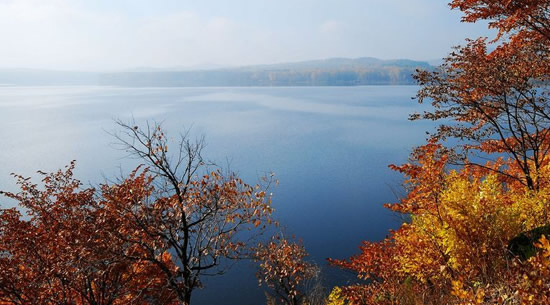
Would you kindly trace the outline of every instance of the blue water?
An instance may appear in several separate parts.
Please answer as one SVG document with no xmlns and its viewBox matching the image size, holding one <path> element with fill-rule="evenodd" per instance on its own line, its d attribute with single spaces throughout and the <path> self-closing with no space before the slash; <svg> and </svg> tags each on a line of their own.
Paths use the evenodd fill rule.
<svg viewBox="0 0 550 305">
<path fill-rule="evenodd" d="M 400 186 L 401 176 L 387 168 L 388 164 L 405 162 L 412 147 L 424 143 L 425 131 L 432 129 L 430 123 L 407 121 L 408 114 L 422 109 L 411 98 L 418 88 L 413 86 L 372 86 L 366 87 L 226 88 L 138 88 L 80 87 L 0 87 L 0 189 L 16 190 L 9 173 L 14 172 L 29 176 L 37 170 L 53 171 L 77 159 L 77 175 L 84 183 L 97 184 L 107 178 L 132 169 L 136 161 L 125 158 L 125 154 L 112 146 L 114 140 L 107 132 L 117 131 L 113 119 L 144 121 L 153 120 L 163 123 L 169 135 L 190 127 L 193 135 L 205 135 L 208 145 L 204 155 L 222 166 L 228 164 L 252 185 L 260 175 L 273 171 L 281 183 L 273 190 L 276 215 L 288 232 L 302 239 L 313 260 L 323 267 L 326 286 L 341 283 L 348 278 L 336 269 L 326 266 L 325 258 L 344 258 L 356 253 L 361 240 L 378 240 L 399 223 L 398 217 L 382 207 L 383 203 L 394 202 L 402 193 Z M 207 279 L 204 288 L 193 296 L 193 304 L 230 304 L 240 305 L 264 303 L 263 290 L 258 285 L 250 262 L 239 262 L 223 277 Z"/>
</svg>

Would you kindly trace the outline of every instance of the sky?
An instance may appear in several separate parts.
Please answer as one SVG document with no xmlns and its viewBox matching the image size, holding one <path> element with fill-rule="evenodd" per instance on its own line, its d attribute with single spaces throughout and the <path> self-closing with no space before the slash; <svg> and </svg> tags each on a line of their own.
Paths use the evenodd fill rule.
<svg viewBox="0 0 550 305">
<path fill-rule="evenodd" d="M 130 69 L 143 67 L 160 68 L 178 67 L 182 68 L 253 65 L 339 57 L 375 57 L 383 59 L 399 59 L 432 60 L 442 58 L 456 45 L 463 43 L 466 37 L 495 36 L 484 23 L 468 24 L 460 22 L 461 12 L 450 10 L 445 0 L 46 0 L 0 0 L 0 68 L 28 68 L 66 70 L 106 71 Z"/>
</svg>

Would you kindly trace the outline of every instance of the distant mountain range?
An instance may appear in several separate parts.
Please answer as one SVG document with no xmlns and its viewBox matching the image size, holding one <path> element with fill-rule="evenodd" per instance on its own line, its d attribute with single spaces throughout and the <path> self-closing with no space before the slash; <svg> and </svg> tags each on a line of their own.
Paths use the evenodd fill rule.
<svg viewBox="0 0 550 305">
<path fill-rule="evenodd" d="M 134 70 L 108 73 L 96 72 L 51 71 L 43 70 L 21 69 L 0 69 L 0 85 L 91 85 L 137 87 L 190 87 L 213 86 L 347 86 L 370 85 L 412 85 L 416 83 L 412 77 L 416 69 L 432 69 L 433 67 L 427 62 L 402 59 L 396 60 L 383 60 L 367 57 L 353 59 L 343 58 L 336 58 L 279 64 L 247 66 L 236 68 L 226 68 L 195 70 L 139 68 Z"/>
</svg>

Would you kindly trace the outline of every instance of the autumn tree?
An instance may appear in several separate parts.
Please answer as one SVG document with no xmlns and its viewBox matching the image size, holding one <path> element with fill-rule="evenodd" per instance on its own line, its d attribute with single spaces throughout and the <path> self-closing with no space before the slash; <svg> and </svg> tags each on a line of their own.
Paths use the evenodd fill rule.
<svg viewBox="0 0 550 305">
<path fill-rule="evenodd" d="M 543 295 L 544 291 L 538 291 L 530 286 L 549 287 L 550 282 L 545 275 L 549 272 L 544 253 L 535 253 L 527 262 L 510 250 L 510 241 L 519 234 L 549 224 L 550 184 L 546 181 L 534 181 L 541 187 L 535 192 L 511 177 L 522 170 L 513 166 L 513 160 L 486 163 L 484 167 L 467 167 L 451 170 L 447 167 L 449 159 L 443 146 L 436 143 L 429 143 L 417 150 L 409 163 L 392 168 L 406 175 L 407 196 L 397 203 L 385 205 L 390 209 L 409 216 L 410 221 L 402 224 L 398 230 L 391 231 L 386 239 L 380 242 L 365 242 L 359 254 L 347 260 L 331 260 L 332 264 L 357 273 L 359 282 L 354 285 L 342 287 L 342 293 L 351 304 L 522 304 L 524 298 L 532 300 L 531 304 L 545 304 L 531 299 L 536 295 Z M 496 174 L 491 168 L 499 168 L 506 162 L 504 175 Z M 550 167 L 547 163 L 540 171 L 545 176 L 549 174 Z"/>
<path fill-rule="evenodd" d="M 174 154 L 169 149 L 169 139 L 159 124 L 143 128 L 119 122 L 121 131 L 115 135 L 125 150 L 145 163 L 146 168 L 138 168 L 128 178 L 114 185 L 105 185 L 102 189 L 104 203 L 108 217 L 115 215 L 120 229 L 114 233 L 117 239 L 136 247 L 138 251 L 123 255 L 130 260 L 151 262 L 162 270 L 167 280 L 165 285 L 176 294 L 180 304 L 189 304 L 193 290 L 202 287 L 201 278 L 206 275 L 222 275 L 228 267 L 227 260 L 249 257 L 250 242 L 270 224 L 272 211 L 270 195 L 266 191 L 272 178 L 265 178 L 263 187 L 246 184 L 235 174 L 225 174 L 219 168 L 208 171 L 201 153 L 205 143 L 201 140 L 190 141 L 188 134 L 183 134 L 175 144 Z"/>
<path fill-rule="evenodd" d="M 491 28 L 495 28 L 499 30 L 499 37 L 506 34 L 512 34 L 513 38 L 531 38 L 543 40 L 550 40 L 550 2 L 546 0 L 512 0 L 508 1 L 496 0 L 453 0 L 450 4 L 451 8 L 458 9 L 462 11 L 465 15 L 462 20 L 466 22 L 475 22 L 481 20 L 489 20 Z"/>
<path fill-rule="evenodd" d="M 408 163 L 390 167 L 405 175 L 406 196 L 398 203 L 386 205 L 390 210 L 406 215 L 408 220 L 381 242 L 365 242 L 359 254 L 347 260 L 331 260 L 332 264 L 357 273 L 359 281 L 356 285 L 342 287 L 339 294 L 352 304 L 548 304 L 549 271 L 548 258 L 548 240 L 543 236 L 535 245 L 537 251 L 520 255 L 514 249 L 513 241 L 529 232 L 547 231 L 549 222 L 550 195 L 550 134 L 549 77 L 550 73 L 549 0 L 510 1 L 498 0 L 454 0 L 450 5 L 465 12 L 464 22 L 487 21 L 500 32 L 493 42 L 483 38 L 467 41 L 465 46 L 457 47 L 446 59 L 443 65 L 432 71 L 419 71 L 415 76 L 421 87 L 417 95 L 420 102 L 431 102 L 433 110 L 411 115 L 413 119 L 428 119 L 442 123 L 425 144 L 415 149 Z"/>
<path fill-rule="evenodd" d="M 229 260 L 250 256 L 250 248 L 255 239 L 271 221 L 271 200 L 264 187 L 248 185 L 237 176 L 213 167 L 207 169 L 201 155 L 203 141 L 191 142 L 185 134 L 176 145 L 175 157 L 169 154 L 167 137 L 157 124 L 144 130 L 120 123 L 122 130 L 118 135 L 123 147 L 145 162 L 128 175 L 115 182 L 102 184 L 97 188 L 85 188 L 73 176 L 74 162 L 64 170 L 52 174 L 40 173 L 43 177 L 42 185 L 32 183 L 30 179 L 15 175 L 21 191 L 0 193 L 14 201 L 18 207 L 0 209 L 0 304 L 21 305 L 120 305 L 124 304 L 153 305 L 189 304 L 193 290 L 201 287 L 202 276 L 223 274 L 230 265 Z M 269 186 L 269 179 L 265 179 L 265 187 Z"/>
<path fill-rule="evenodd" d="M 539 188 L 532 182 L 542 165 L 542 160 L 549 150 L 550 109 L 548 104 L 550 96 L 550 92 L 548 84 L 550 71 L 549 5 L 549 1 L 534 0 L 530 1 L 456 0 L 451 3 L 451 7 L 460 9 L 466 14 L 464 20 L 470 22 L 486 19 L 491 20 L 490 26 L 499 29 L 499 39 L 491 43 L 501 42 L 493 51 L 489 52 L 487 39 L 483 38 L 468 41 L 465 46 L 459 47 L 445 59 L 445 63 L 433 71 L 419 71 L 415 77 L 418 81 L 421 87 L 417 95 L 419 102 L 430 101 L 435 110 L 413 115 L 411 119 L 426 119 L 444 122 L 431 137 L 441 140 L 450 138 L 459 139 L 459 145 L 453 148 L 462 164 L 482 166 L 483 162 L 473 162 L 474 158 L 466 159 L 474 153 L 475 157 L 485 159 L 495 153 L 511 157 L 521 169 L 520 175 L 516 178 L 531 189 Z"/>
<path fill-rule="evenodd" d="M 278 304 L 292 305 L 315 304 L 319 302 L 318 298 L 314 299 L 316 291 L 312 291 L 315 287 L 314 280 L 318 279 L 320 269 L 315 265 L 306 260 L 308 254 L 304 246 L 300 243 L 290 241 L 282 236 L 277 235 L 266 243 L 260 243 L 255 249 L 254 258 L 259 264 L 259 270 L 257 274 L 260 284 L 264 283 L 272 292 L 269 296 Z"/>
<path fill-rule="evenodd" d="M 532 189 L 537 188 L 532 181 L 542 165 L 542 160 L 549 150 L 550 109 L 548 103 L 549 94 L 547 82 L 550 63 L 547 57 L 541 56 L 528 47 L 514 49 L 508 48 L 500 48 L 488 54 L 485 39 L 479 39 L 470 42 L 448 57 L 446 62 L 435 72 L 421 71 L 416 76 L 422 87 L 417 96 L 421 102 L 429 99 L 435 110 L 411 116 L 415 119 L 446 120 L 432 136 L 440 140 L 454 138 L 464 141 L 458 146 L 464 154 L 460 160 L 465 161 L 470 152 L 478 152 L 477 157 L 486 158 L 489 154 L 498 153 L 510 156 L 522 170 L 521 177 L 515 177 Z"/>
<path fill-rule="evenodd" d="M 165 280 L 157 267 L 146 261 L 129 261 L 117 254 L 135 250 L 114 239 L 111 234 L 118 224 L 104 220 L 104 207 L 98 199 L 96 189 L 90 188 L 83 189 L 80 181 L 73 178 L 74 162 L 64 170 L 51 174 L 41 173 L 43 188 L 26 178 L 16 175 L 20 191 L 16 193 L 1 193 L 17 202 L 19 208 L 26 212 L 25 218 L 17 208 L 0 209 L 0 304 L 33 304 L 42 305 L 59 304 L 74 305 L 163 304 L 174 304 L 175 296 L 161 285 Z"/>
</svg>

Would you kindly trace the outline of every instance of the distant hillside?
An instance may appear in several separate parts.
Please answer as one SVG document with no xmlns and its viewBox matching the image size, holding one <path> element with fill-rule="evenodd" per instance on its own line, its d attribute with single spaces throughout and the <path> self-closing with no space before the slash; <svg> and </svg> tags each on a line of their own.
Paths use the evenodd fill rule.
<svg viewBox="0 0 550 305">
<path fill-rule="evenodd" d="M 360 58 L 356 59 L 334 58 L 325 60 L 319 60 L 271 65 L 262 65 L 237 68 L 195 71 L 175 71 L 110 73 L 101 75 L 100 84 L 104 85 L 127 86 L 346 86 L 369 85 L 411 85 L 416 83 L 411 76 L 417 68 L 428 69 L 432 67 L 426 62 L 406 60 L 381 60 L 373 58 Z"/>
<path fill-rule="evenodd" d="M 412 75 L 416 69 L 431 69 L 432 67 L 426 62 L 407 60 L 382 60 L 374 58 L 365 57 L 356 59 L 338 58 L 269 65 L 259 65 L 234 68 L 187 71 L 177 71 L 146 69 L 131 71 L 107 73 L 75 72 L 32 70 L 0 70 L 0 85 L 94 85 L 136 87 L 180 87 L 223 86 L 346 86 L 369 85 L 410 85 L 415 84 Z"/>
<path fill-rule="evenodd" d="M 58 86 L 81 85 L 97 85 L 99 77 L 98 73 L 86 72 L 60 71 L 29 69 L 0 69 L 0 86 L 5 85 L 30 86 Z"/>
</svg>

